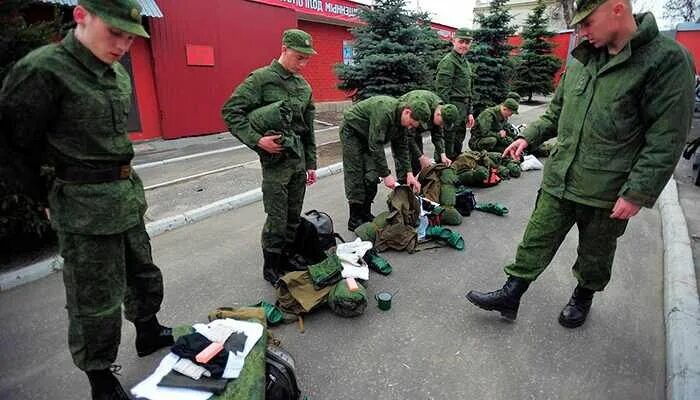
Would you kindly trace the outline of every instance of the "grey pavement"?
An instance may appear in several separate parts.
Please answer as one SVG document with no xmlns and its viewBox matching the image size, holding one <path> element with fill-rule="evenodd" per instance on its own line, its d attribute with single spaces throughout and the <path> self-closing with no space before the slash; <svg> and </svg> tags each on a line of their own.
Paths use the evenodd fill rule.
<svg viewBox="0 0 700 400">
<path fill-rule="evenodd" d="M 390 312 L 379 311 L 372 299 L 364 315 L 351 319 L 340 318 L 325 309 L 305 318 L 306 333 L 299 333 L 295 324 L 271 330 L 296 358 L 301 389 L 312 399 L 444 399 L 467 398 L 515 399 L 664 399 L 664 335 L 663 330 L 660 220 L 657 210 L 643 210 L 631 223 L 619 246 L 612 281 L 606 292 L 597 296 L 588 322 L 577 331 L 560 327 L 555 319 L 576 283 L 570 271 L 576 252 L 576 233 L 570 234 L 551 266 L 524 297 L 518 321 L 506 323 L 493 314 L 473 307 L 463 297 L 467 289 L 493 289 L 503 283 L 502 265 L 511 260 L 532 208 L 541 176 L 540 172 L 527 172 L 519 179 L 477 192 L 478 201 L 501 201 L 512 210 L 506 218 L 476 212 L 457 228 L 464 236 L 467 248 L 462 252 L 446 248 L 416 253 L 384 253 L 395 270 L 389 277 L 371 274 L 368 293 L 399 290 Z M 166 294 L 160 319 L 172 325 L 205 321 L 207 313 L 215 307 L 244 305 L 275 298 L 273 289 L 261 279 L 259 235 L 264 216 L 260 202 L 157 236 L 152 242 L 156 262 L 163 269 Z M 72 366 L 66 343 L 65 299 L 60 274 L 0 294 L 0 344 L 0 399 L 67 399 L 88 398 L 88 380 Z M 353 237 L 344 229 L 347 213 L 342 190 L 342 176 L 335 175 L 310 188 L 305 207 L 329 211 L 343 237 Z M 130 388 L 152 371 L 164 353 L 138 360 L 133 349 L 134 329 L 126 321 L 118 361 L 123 367 L 121 381 Z M 386 190 L 381 190 L 374 211 L 383 209 Z"/>
</svg>

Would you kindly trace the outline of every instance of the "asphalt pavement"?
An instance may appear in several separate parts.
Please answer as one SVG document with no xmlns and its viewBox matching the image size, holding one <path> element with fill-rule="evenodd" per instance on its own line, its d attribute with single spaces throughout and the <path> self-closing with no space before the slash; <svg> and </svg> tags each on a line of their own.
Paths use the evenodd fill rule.
<svg viewBox="0 0 700 400">
<path fill-rule="evenodd" d="M 390 311 L 381 312 L 372 298 L 364 315 L 346 320 L 324 309 L 305 318 L 306 332 L 299 333 L 295 324 L 271 329 L 296 359 L 300 386 L 309 399 L 445 399 L 468 398 L 516 399 L 664 399 L 664 340 L 662 302 L 662 248 L 658 210 L 644 210 L 632 220 L 619 245 L 612 280 L 605 292 L 597 296 L 587 324 L 573 331 L 559 326 L 556 319 L 576 283 L 570 271 L 576 252 L 576 233 L 574 228 L 550 267 L 524 296 L 518 320 L 512 324 L 467 303 L 463 294 L 470 289 L 489 290 L 504 283 L 503 265 L 511 260 L 533 206 L 541 172 L 525 172 L 523 177 L 477 192 L 477 201 L 500 201 L 511 210 L 506 217 L 476 212 L 455 229 L 463 234 L 467 247 L 462 252 L 447 248 L 409 254 L 392 252 L 384 254 L 395 270 L 389 277 L 371 274 L 368 290 L 370 296 L 379 291 L 398 291 Z M 262 280 L 259 235 L 264 216 L 260 202 L 155 237 L 152 241 L 156 263 L 164 270 L 165 298 L 160 318 L 167 324 L 178 325 L 205 321 L 207 313 L 218 306 L 235 306 L 275 300 L 274 289 Z M 65 299 L 60 273 L 0 294 L 0 344 L 0 399 L 88 399 L 88 380 L 73 366 L 66 345 Z M 309 188 L 304 209 L 326 210 L 334 217 L 337 229 L 346 239 L 353 236 L 344 229 L 347 215 L 340 174 L 325 179 Z M 140 360 L 134 353 L 134 327 L 125 321 L 118 361 L 123 367 L 120 379 L 129 388 L 147 376 L 167 351 Z M 385 207 L 386 191 L 382 189 L 373 208 L 377 212 Z"/>
</svg>

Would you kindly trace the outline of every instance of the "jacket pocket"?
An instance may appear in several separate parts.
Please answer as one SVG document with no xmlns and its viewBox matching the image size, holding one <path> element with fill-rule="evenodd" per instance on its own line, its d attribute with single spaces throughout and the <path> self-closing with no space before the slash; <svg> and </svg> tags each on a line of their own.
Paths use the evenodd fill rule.
<svg viewBox="0 0 700 400">
<path fill-rule="evenodd" d="M 581 165 L 586 168 L 602 171 L 617 172 L 627 172 L 631 171 L 633 160 L 629 157 L 617 152 L 608 153 L 596 152 L 592 152 L 589 154 L 582 154 L 581 161 Z"/>
</svg>

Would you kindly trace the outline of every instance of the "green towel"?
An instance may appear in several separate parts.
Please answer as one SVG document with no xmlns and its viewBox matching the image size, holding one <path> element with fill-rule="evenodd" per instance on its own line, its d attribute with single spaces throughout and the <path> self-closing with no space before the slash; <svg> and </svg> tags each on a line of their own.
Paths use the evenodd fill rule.
<svg viewBox="0 0 700 400">
<path fill-rule="evenodd" d="M 465 249 L 464 240 L 460 233 L 456 232 L 444 227 L 440 226 L 429 226 L 426 231 L 426 236 L 431 238 L 440 240 L 444 241 L 452 247 L 461 251 Z"/>
<path fill-rule="evenodd" d="M 507 207 L 499 203 L 495 202 L 490 202 L 488 203 L 477 203 L 475 209 L 485 212 L 490 213 L 501 216 L 507 215 L 509 211 Z"/>
</svg>

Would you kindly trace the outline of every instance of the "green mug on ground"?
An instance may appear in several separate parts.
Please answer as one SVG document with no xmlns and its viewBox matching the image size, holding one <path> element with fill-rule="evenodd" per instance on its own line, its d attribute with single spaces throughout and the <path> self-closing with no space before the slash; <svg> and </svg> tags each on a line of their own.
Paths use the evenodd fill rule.
<svg viewBox="0 0 700 400">
<path fill-rule="evenodd" d="M 377 300 L 379 309 L 385 311 L 390 309 L 391 307 L 392 294 L 387 292 L 380 292 L 375 295 L 375 299 Z"/>
</svg>

